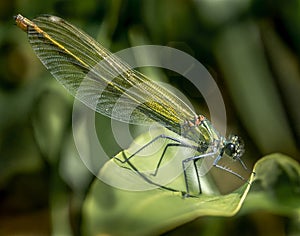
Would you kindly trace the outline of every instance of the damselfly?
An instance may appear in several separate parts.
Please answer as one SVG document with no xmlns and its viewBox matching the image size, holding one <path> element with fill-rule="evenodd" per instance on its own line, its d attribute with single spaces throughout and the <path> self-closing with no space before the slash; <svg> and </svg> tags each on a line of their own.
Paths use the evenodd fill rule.
<svg viewBox="0 0 300 236">
<path fill-rule="evenodd" d="M 234 160 L 238 160 L 244 169 L 248 170 L 241 159 L 244 152 L 244 145 L 240 138 L 234 134 L 227 139 L 220 135 L 206 118 L 202 115 L 198 115 L 184 102 L 174 94 L 149 79 L 144 75 L 135 70 L 131 69 L 128 65 L 112 54 L 89 36 L 71 24 L 58 17 L 48 15 L 40 16 L 32 21 L 20 15 L 16 15 L 15 20 L 18 27 L 27 32 L 30 44 L 41 61 L 57 80 L 62 83 L 68 91 L 84 103 L 89 106 L 91 102 L 96 100 L 96 106 L 90 106 L 96 111 L 107 116 L 127 123 L 147 125 L 154 121 L 190 141 L 184 141 L 178 138 L 163 134 L 158 136 L 123 161 L 127 162 L 152 143 L 160 139 L 166 139 L 171 141 L 164 149 L 153 175 L 159 172 L 161 163 L 169 147 L 183 147 L 195 150 L 197 155 L 186 157 L 182 160 L 182 170 L 184 174 L 187 196 L 190 192 L 186 172 L 187 166 L 192 162 L 197 170 L 197 161 L 211 156 L 215 156 L 212 166 L 223 170 L 243 180 L 245 179 L 239 174 L 226 167 L 222 166 L 219 162 L 225 154 Z M 77 91 L 81 85 L 85 90 L 84 96 L 77 97 Z M 199 187 L 199 195 L 201 192 L 201 188 L 199 176 L 206 173 L 197 173 L 197 179 Z M 117 102 L 124 105 L 114 106 Z M 208 168 L 202 172 L 208 172 Z"/>
</svg>

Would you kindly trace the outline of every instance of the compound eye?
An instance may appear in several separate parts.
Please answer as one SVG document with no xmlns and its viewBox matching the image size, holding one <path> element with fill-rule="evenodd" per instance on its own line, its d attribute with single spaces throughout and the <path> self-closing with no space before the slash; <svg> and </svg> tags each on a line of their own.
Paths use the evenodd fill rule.
<svg viewBox="0 0 300 236">
<path fill-rule="evenodd" d="M 236 146 L 232 143 L 228 143 L 225 148 L 225 152 L 228 156 L 233 157 L 235 156 L 236 148 Z"/>
</svg>

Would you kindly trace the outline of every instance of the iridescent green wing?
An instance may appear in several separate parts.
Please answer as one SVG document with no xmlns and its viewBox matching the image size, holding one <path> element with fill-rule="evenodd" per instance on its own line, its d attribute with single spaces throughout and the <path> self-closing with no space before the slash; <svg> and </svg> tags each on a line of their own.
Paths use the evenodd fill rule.
<svg viewBox="0 0 300 236">
<path fill-rule="evenodd" d="M 35 52 L 42 62 L 58 81 L 62 83 L 67 90 L 77 98 L 91 108 L 100 113 L 114 119 L 129 123 L 138 124 L 149 124 L 149 122 L 157 121 L 168 128 L 178 133 L 180 132 L 180 126 L 185 120 L 193 118 L 195 115 L 191 108 L 175 95 L 152 81 L 142 74 L 132 69 L 126 64 L 99 44 L 88 35 L 62 19 L 54 16 L 42 16 L 33 20 L 33 24 L 28 26 L 28 35 L 30 43 Z"/>
</svg>

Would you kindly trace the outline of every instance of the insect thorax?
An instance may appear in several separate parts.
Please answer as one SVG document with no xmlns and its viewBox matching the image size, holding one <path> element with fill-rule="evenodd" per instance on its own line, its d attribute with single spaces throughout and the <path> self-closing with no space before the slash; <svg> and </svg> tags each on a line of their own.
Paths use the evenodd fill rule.
<svg viewBox="0 0 300 236">
<path fill-rule="evenodd" d="M 210 146 L 217 142 L 218 144 L 220 141 L 220 137 L 219 133 L 215 130 L 208 119 L 202 115 L 198 115 L 200 116 L 197 116 L 193 119 L 185 121 L 185 122 L 182 127 L 183 132 L 182 135 L 196 143 L 202 150 L 200 151 L 204 151 Z"/>
</svg>

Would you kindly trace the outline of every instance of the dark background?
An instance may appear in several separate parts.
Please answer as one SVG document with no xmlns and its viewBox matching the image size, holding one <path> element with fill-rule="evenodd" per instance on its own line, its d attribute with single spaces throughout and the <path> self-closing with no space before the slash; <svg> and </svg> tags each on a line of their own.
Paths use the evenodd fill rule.
<svg viewBox="0 0 300 236">
<path fill-rule="evenodd" d="M 210 71 L 217 83 L 225 100 L 228 119 L 229 130 L 237 133 L 242 136 L 246 144 L 245 160 L 249 166 L 266 154 L 277 152 L 286 154 L 299 161 L 300 125 L 300 73 L 299 69 L 300 39 L 300 2 L 295 0 L 287 1 L 229 1 L 153 0 L 144 1 L 132 0 L 124 1 L 68 0 L 47 1 L 33 0 L 1 0 L 0 5 L 0 229 L 0 235 L 22 234 L 48 234 L 53 233 L 80 234 L 80 207 L 91 182 L 92 177 L 79 160 L 72 139 L 71 127 L 72 97 L 55 81 L 38 60 L 28 43 L 26 34 L 16 27 L 12 16 L 19 13 L 30 19 L 45 13 L 60 16 L 82 29 L 113 52 L 132 46 L 150 44 L 170 46 L 184 51 L 195 57 Z M 230 218 L 205 217 L 192 222 L 172 231 L 168 235 L 179 235 L 187 232 L 202 233 L 216 225 L 216 232 L 206 232 L 210 235 L 283 235 L 289 231 L 289 223 L 287 218 L 267 212 L 258 212 L 247 215 Z M 203 103 L 201 96 L 195 93 L 183 79 L 169 72 L 170 83 L 179 88 L 196 103 Z M 104 145 L 111 157 L 120 150 L 113 140 L 108 128 L 100 131 L 99 136 L 105 136 Z M 100 117 L 100 121 L 109 124 L 109 119 Z"/>
</svg>

